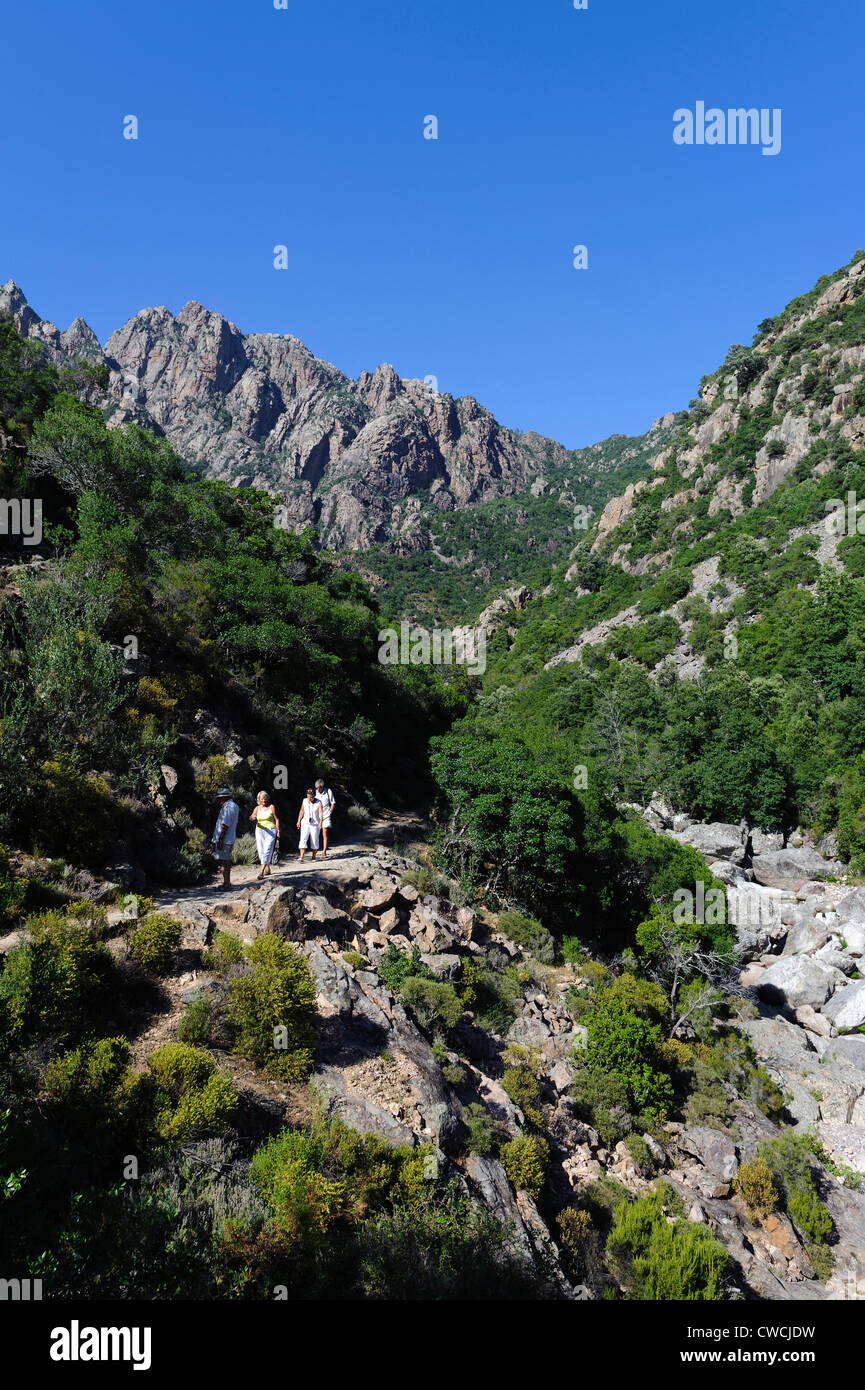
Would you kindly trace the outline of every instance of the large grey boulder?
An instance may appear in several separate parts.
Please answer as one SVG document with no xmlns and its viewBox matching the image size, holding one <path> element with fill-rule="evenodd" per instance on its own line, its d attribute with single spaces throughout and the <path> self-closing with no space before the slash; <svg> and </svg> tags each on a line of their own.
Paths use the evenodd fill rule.
<svg viewBox="0 0 865 1390">
<path fill-rule="evenodd" d="M 736 864 L 744 861 L 747 842 L 747 833 L 742 826 L 723 823 L 696 823 L 674 837 L 681 843 L 695 848 L 708 859 L 730 860 Z"/>
<path fill-rule="evenodd" d="M 785 1005 L 792 1009 L 808 1005 L 817 1008 L 824 1004 L 841 978 L 835 970 L 806 956 L 783 957 L 766 970 L 756 986 L 759 995 L 769 1004 Z"/>
<path fill-rule="evenodd" d="M 758 883 L 772 887 L 797 889 L 810 880 L 824 879 L 838 874 L 843 867 L 832 861 L 826 861 L 812 848 L 807 847 L 795 848 L 789 847 L 754 856 L 751 867 L 755 879 Z"/>
<path fill-rule="evenodd" d="M 846 949 L 850 955 L 857 956 L 865 955 L 865 888 L 857 888 L 842 897 L 836 905 L 836 918 L 839 930 L 846 943 Z"/>
<path fill-rule="evenodd" d="M 833 1039 L 826 1047 L 823 1053 L 823 1062 L 843 1061 L 860 1071 L 865 1073 L 865 1035 L 856 1034 Z"/>
<path fill-rule="evenodd" d="M 784 945 L 783 956 L 790 956 L 817 952 L 829 941 L 831 933 L 830 925 L 825 918 L 815 917 L 812 910 L 797 912 L 797 919 L 788 932 Z"/>
<path fill-rule="evenodd" d="M 865 1022 L 865 979 L 849 984 L 845 987 L 837 990 L 822 1008 L 822 1013 L 830 1019 L 838 1031 L 847 1031 L 855 1029 Z"/>
<path fill-rule="evenodd" d="M 682 1130 L 677 1137 L 677 1146 L 683 1151 L 697 1158 L 711 1174 L 723 1182 L 732 1182 L 738 1169 L 738 1160 L 735 1145 L 727 1134 L 707 1127 L 699 1126 Z"/>
</svg>

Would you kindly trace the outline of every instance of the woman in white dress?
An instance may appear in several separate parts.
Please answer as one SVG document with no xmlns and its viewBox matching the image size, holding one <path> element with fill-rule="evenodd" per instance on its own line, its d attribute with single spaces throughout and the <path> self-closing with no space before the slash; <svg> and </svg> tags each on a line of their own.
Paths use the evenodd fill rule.
<svg viewBox="0 0 865 1390">
<path fill-rule="evenodd" d="M 261 867 L 258 877 L 260 879 L 271 873 L 271 860 L 276 842 L 280 834 L 279 820 L 276 808 L 266 791 L 260 791 L 257 796 L 257 804 L 249 818 L 255 823 L 255 831 L 256 845 Z"/>
</svg>

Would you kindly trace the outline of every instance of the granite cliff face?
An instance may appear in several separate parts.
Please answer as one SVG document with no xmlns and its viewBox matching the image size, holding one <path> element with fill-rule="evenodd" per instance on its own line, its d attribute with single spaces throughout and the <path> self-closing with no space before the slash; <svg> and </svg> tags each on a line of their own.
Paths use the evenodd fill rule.
<svg viewBox="0 0 865 1390">
<path fill-rule="evenodd" d="M 35 314 L 12 280 L 0 289 L 0 307 L 10 311 L 21 331 L 43 344 L 50 358 L 62 364 L 77 356 L 107 369 L 108 387 L 90 393 L 112 426 L 135 421 L 166 436 L 184 459 L 208 476 L 234 484 L 254 485 L 284 495 L 292 524 L 316 524 L 325 543 L 334 548 L 360 549 L 383 544 L 401 554 L 430 547 L 422 516 L 529 490 L 546 469 L 560 467 L 569 457 L 564 447 L 534 433 L 518 434 L 503 427 L 472 397 L 452 398 L 417 380 L 404 380 L 386 363 L 354 380 L 314 356 L 296 337 L 271 334 L 244 335 L 232 322 L 191 300 L 175 317 L 164 307 L 142 310 L 110 336 L 104 348 L 81 318 L 61 332 Z"/>
</svg>

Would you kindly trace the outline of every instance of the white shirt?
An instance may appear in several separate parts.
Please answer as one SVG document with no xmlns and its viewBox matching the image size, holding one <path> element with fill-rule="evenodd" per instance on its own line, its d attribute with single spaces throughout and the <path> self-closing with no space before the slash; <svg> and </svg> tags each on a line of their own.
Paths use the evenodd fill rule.
<svg viewBox="0 0 865 1390">
<path fill-rule="evenodd" d="M 322 810 L 325 817 L 330 813 L 331 809 L 335 803 L 335 797 L 330 789 L 326 789 L 317 794 L 316 800 L 322 805 Z"/>
<path fill-rule="evenodd" d="M 218 842 L 221 830 L 225 827 L 225 833 L 222 843 L 225 848 L 235 843 L 239 812 L 239 806 L 232 800 L 228 800 L 220 808 L 213 837 L 213 842 Z"/>
<path fill-rule="evenodd" d="M 305 797 L 303 805 L 304 814 L 303 819 L 309 823 L 315 825 L 319 825 L 319 818 L 317 814 L 318 799 L 311 801 Z"/>
</svg>

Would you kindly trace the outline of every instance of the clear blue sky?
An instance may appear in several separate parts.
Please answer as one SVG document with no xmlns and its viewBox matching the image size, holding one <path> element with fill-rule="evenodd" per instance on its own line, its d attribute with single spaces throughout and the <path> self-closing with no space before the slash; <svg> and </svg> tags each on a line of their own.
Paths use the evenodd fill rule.
<svg viewBox="0 0 865 1390">
<path fill-rule="evenodd" d="M 0 230 L 0 281 L 15 278 L 38 313 L 63 327 L 79 313 L 102 339 L 141 307 L 197 299 L 251 331 L 291 332 L 351 375 L 389 360 L 403 377 L 436 374 L 441 390 L 474 395 L 508 425 L 536 429 L 577 447 L 618 431 L 639 432 L 666 409 L 683 407 L 734 340 L 749 342 L 757 323 L 865 245 L 862 168 L 865 52 L 861 0 L 591 0 L 585 12 L 568 0 L 316 0 L 275 11 L 272 0 L 50 1 L 6 13 L 0 133 L 5 202 Z M 676 147 L 672 112 L 698 102 L 783 109 L 783 150 L 773 158 L 752 147 Z M 571 250 L 579 242 L 589 246 L 589 270 L 573 270 Z M 273 246 L 288 245 L 290 269 L 273 270 Z M 123 117 L 140 118 L 138 142 L 122 139 Z M 438 116 L 439 141 L 422 139 L 423 118 Z"/>
</svg>

